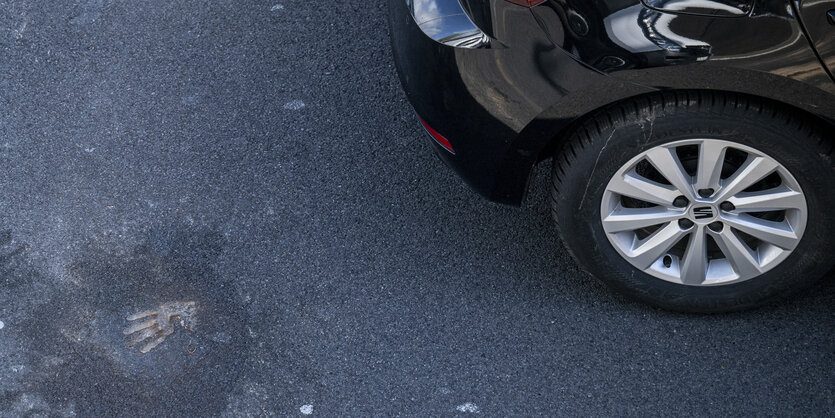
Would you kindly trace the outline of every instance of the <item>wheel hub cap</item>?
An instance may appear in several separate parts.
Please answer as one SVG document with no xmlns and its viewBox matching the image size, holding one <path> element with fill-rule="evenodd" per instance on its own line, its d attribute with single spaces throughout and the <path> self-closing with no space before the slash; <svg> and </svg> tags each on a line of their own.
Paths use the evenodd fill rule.
<svg viewBox="0 0 835 418">
<path fill-rule="evenodd" d="M 608 240 L 622 257 L 636 268 L 657 278 L 681 284 L 698 286 L 721 285 L 752 279 L 775 267 L 787 258 L 800 242 L 806 226 L 807 214 L 806 200 L 799 184 L 787 169 L 771 157 L 751 147 L 728 141 L 715 139 L 692 139 L 669 143 L 646 150 L 622 166 L 608 183 L 601 202 L 601 221 Z"/>
<path fill-rule="evenodd" d="M 713 206 L 707 205 L 708 206 L 701 205 L 703 206 L 695 206 L 691 209 L 689 214 L 692 219 L 695 223 L 709 223 L 713 221 L 716 217 L 717 211 Z"/>
</svg>

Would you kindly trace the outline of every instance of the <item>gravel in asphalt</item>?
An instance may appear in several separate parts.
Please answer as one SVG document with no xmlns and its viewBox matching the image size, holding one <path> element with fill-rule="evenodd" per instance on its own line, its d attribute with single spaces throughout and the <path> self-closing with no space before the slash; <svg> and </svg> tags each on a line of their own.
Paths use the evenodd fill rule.
<svg viewBox="0 0 835 418">
<path fill-rule="evenodd" d="M 582 273 L 556 238 L 546 201 L 549 165 L 537 169 L 529 199 L 521 209 L 501 206 L 481 200 L 433 155 L 396 78 L 389 47 L 385 2 L 314 2 L 303 0 L 129 1 L 91 0 L 62 1 L 0 1 L 0 406 L 1 415 L 111 416 L 310 415 L 328 416 L 733 415 L 831 415 L 835 410 L 835 352 L 833 279 L 783 304 L 741 314 L 704 316 L 672 314 L 624 300 Z M 195 302 L 189 333 L 172 317 L 175 332 L 147 355 L 125 345 L 128 316 L 169 302 Z"/>
</svg>

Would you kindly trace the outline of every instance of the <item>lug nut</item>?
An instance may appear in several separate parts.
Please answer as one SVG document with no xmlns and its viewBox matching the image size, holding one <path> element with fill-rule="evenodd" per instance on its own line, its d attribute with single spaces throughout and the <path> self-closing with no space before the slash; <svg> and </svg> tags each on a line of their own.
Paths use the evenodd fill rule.
<svg viewBox="0 0 835 418">
<path fill-rule="evenodd" d="M 686 207 L 689 203 L 688 199 L 683 196 L 678 196 L 680 197 L 675 198 L 672 204 L 676 207 Z"/>
<path fill-rule="evenodd" d="M 722 222 L 717 222 L 719 221 L 709 224 L 708 226 L 712 231 L 716 232 L 720 232 L 723 230 L 724 226 Z"/>
<path fill-rule="evenodd" d="M 736 208 L 735 207 L 731 202 L 727 201 L 721 203 L 720 208 L 721 210 L 726 211 L 732 211 Z"/>
<path fill-rule="evenodd" d="M 698 190 L 698 193 L 701 197 L 706 198 L 712 196 L 714 192 L 714 189 L 710 188 L 706 189 L 702 189 Z"/>
<path fill-rule="evenodd" d="M 687 229 L 691 228 L 694 224 L 694 222 L 689 219 L 683 218 L 678 221 L 679 224 L 682 229 Z"/>
</svg>

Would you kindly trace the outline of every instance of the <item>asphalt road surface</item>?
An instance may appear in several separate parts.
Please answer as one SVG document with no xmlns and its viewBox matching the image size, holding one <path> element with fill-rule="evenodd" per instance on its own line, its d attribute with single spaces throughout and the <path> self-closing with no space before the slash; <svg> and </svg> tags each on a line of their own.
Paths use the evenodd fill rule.
<svg viewBox="0 0 835 418">
<path fill-rule="evenodd" d="M 832 279 L 784 304 L 735 315 L 687 316 L 655 310 L 615 296 L 580 271 L 555 236 L 546 201 L 549 165 L 538 168 L 528 202 L 518 209 L 482 201 L 433 155 L 397 80 L 390 53 L 384 1 L 232 0 L 200 1 L 0 1 L 0 379 L 1 416 L 192 415 L 444 416 L 615 415 L 830 415 L 835 413 L 835 287 Z M 124 335 L 133 326 L 174 330 L 154 348 L 125 344 L 144 331 Z"/>
</svg>

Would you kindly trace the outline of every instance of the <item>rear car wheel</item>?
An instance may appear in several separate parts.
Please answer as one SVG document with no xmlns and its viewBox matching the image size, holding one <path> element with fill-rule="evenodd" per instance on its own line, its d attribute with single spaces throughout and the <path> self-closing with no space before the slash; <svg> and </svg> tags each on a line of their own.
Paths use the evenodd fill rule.
<svg viewBox="0 0 835 418">
<path fill-rule="evenodd" d="M 562 240 L 587 272 L 622 292 L 662 308 L 693 312 L 722 312 L 750 308 L 809 286 L 835 264 L 835 218 L 831 214 L 835 204 L 835 168 L 832 142 L 823 137 L 816 123 L 775 104 L 732 94 L 705 92 L 684 92 L 650 96 L 623 102 L 600 111 L 576 128 L 555 159 L 553 171 L 552 209 Z"/>
</svg>

